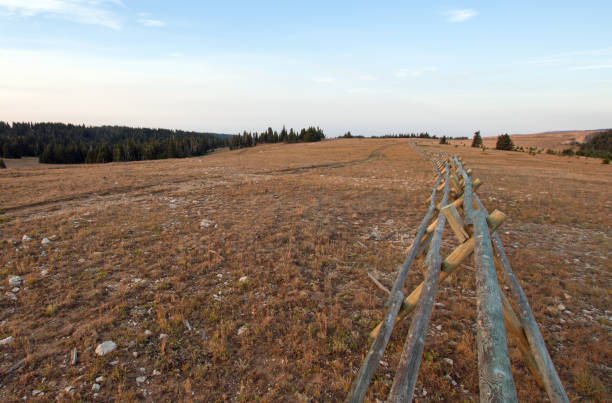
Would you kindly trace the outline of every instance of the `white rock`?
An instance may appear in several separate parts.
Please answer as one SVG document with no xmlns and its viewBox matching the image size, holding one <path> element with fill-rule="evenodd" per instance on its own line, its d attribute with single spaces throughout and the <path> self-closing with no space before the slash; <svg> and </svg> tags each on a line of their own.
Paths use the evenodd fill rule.
<svg viewBox="0 0 612 403">
<path fill-rule="evenodd" d="M 112 352 L 116 350 L 117 348 L 117 344 L 112 341 L 105 341 L 97 346 L 95 353 L 100 356 L 103 356 Z"/>
<path fill-rule="evenodd" d="M 163 333 L 159 335 L 159 339 L 162 340 L 168 338 L 168 335 L 167 334 L 163 334 Z"/>
<path fill-rule="evenodd" d="M 24 242 L 28 242 L 32 240 L 32 238 L 27 235 L 23 235 L 22 240 Z"/>
<path fill-rule="evenodd" d="M 145 335 L 145 336 L 149 337 L 153 334 L 152 331 L 151 331 L 147 329 L 147 331 L 146 329 L 144 333 Z"/>
<path fill-rule="evenodd" d="M 15 301 L 18 299 L 16 294 L 15 294 L 11 292 L 6 292 L 5 294 L 7 298 L 9 298 Z"/>
<path fill-rule="evenodd" d="M 32 391 L 32 395 L 35 396 L 41 395 L 41 396 L 45 394 L 40 390 L 36 389 Z"/>
<path fill-rule="evenodd" d="M 41 242 L 42 245 L 47 245 L 51 243 L 51 241 L 47 238 L 45 236 Z"/>
<path fill-rule="evenodd" d="M 95 382 L 92 386 L 92 390 L 97 392 L 98 390 L 99 392 L 101 388 L 100 384 L 96 383 Z"/>
<path fill-rule="evenodd" d="M 42 277 L 46 276 L 48 274 L 48 270 L 44 269 L 43 270 L 42 269 L 40 273 Z"/>
<path fill-rule="evenodd" d="M 74 387 L 70 386 L 68 386 L 63 390 L 67 393 L 71 393 L 70 394 L 74 393 Z"/>
<path fill-rule="evenodd" d="M 152 376 L 157 376 L 161 375 L 161 371 L 157 370 L 154 370 L 152 374 L 154 375 Z"/>
<path fill-rule="evenodd" d="M 245 333 L 248 329 L 248 325 L 244 325 L 240 327 L 237 332 L 238 336 L 239 336 Z"/>
<path fill-rule="evenodd" d="M 104 376 L 100 376 L 95 379 L 96 383 L 102 383 L 104 382 L 106 378 Z"/>
<path fill-rule="evenodd" d="M 562 304 L 559 304 L 557 308 L 559 309 L 557 310 L 563 311 L 567 308 Z"/>
<path fill-rule="evenodd" d="M 117 360 L 113 360 L 115 361 L 111 361 L 109 364 L 112 366 L 115 366 L 119 364 L 119 361 Z"/>
<path fill-rule="evenodd" d="M 239 283 L 246 283 L 248 280 L 248 276 L 243 276 L 239 279 Z"/>
<path fill-rule="evenodd" d="M 136 378 L 137 383 L 144 383 L 146 381 L 147 377 L 145 376 L 141 376 Z"/>
<path fill-rule="evenodd" d="M 449 365 L 452 366 L 454 363 L 452 359 L 448 358 L 444 358 L 443 361 Z"/>
<path fill-rule="evenodd" d="M 200 227 L 203 228 L 207 228 L 212 227 L 216 228 L 217 226 L 215 222 L 211 220 L 205 219 L 203 219 L 200 223 Z"/>
<path fill-rule="evenodd" d="M 10 336 L 5 338 L 1 340 L 0 341 L 0 345 L 7 345 L 13 342 L 14 339 L 13 336 Z"/>
<path fill-rule="evenodd" d="M 9 284 L 11 287 L 15 287 L 20 286 L 23 282 L 22 278 L 19 276 L 14 276 L 9 279 Z"/>
<path fill-rule="evenodd" d="M 441 331 L 442 330 L 442 326 L 441 325 L 437 325 L 436 328 L 436 330 Z"/>
<path fill-rule="evenodd" d="M 138 356 L 138 352 L 133 352 L 132 354 L 134 358 L 137 358 Z"/>
</svg>

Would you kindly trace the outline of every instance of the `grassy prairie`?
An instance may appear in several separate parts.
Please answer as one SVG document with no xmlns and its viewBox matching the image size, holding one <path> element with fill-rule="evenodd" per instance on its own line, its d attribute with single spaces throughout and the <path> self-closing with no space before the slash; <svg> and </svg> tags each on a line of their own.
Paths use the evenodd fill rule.
<svg viewBox="0 0 612 403">
<path fill-rule="evenodd" d="M 0 401 L 55 398 L 92 400 L 94 392 L 100 400 L 342 401 L 368 347 L 368 333 L 383 315 L 386 296 L 367 278 L 367 268 L 389 287 L 422 218 L 434 179 L 431 164 L 410 150 L 408 139 L 363 140 L 355 139 L 291 145 L 269 145 L 188 159 L 82 166 L 48 166 L 7 160 L 8 169 L 0 171 L 0 339 L 13 335 L 13 342 L 0 347 L 0 373 L 24 359 L 23 365 L 9 375 L 0 375 Z M 610 400 L 612 245 L 612 170 L 598 160 L 482 150 L 423 142 L 423 147 L 459 153 L 484 183 L 478 193 L 489 209 L 498 208 L 510 217 L 500 231 L 510 259 L 529 298 L 563 382 L 572 400 Z M 427 341 L 416 392 L 420 401 L 478 400 L 478 386 L 474 319 L 476 307 L 473 276 L 468 268 L 441 286 Z M 386 398 L 409 324 L 406 320 L 396 328 L 368 396 L 369 401 Z M 521 401 L 540 401 L 545 398 L 511 343 L 514 374 Z M 117 342 L 117 351 L 100 358 L 93 351 L 105 339 Z M 12 300 L 7 278 L 17 274 L 27 281 Z M 405 288 L 410 290 L 424 278 L 419 267 L 414 267 Z M 447 229 L 442 249 L 447 254 L 457 243 Z M 98 376 L 105 376 L 98 393 L 91 388 Z M 78 364 L 70 364 L 70 351 L 77 348 Z M 56 236 L 48 246 L 41 245 L 42 238 Z M 46 394 L 33 398 L 35 388 Z M 22 243 L 25 233 L 33 239 Z"/>
</svg>

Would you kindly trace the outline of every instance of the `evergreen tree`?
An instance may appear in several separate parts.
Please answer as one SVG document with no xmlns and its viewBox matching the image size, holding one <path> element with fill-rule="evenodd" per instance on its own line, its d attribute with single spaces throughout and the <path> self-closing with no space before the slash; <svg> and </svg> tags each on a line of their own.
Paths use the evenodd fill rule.
<svg viewBox="0 0 612 403">
<path fill-rule="evenodd" d="M 5 163 L 3 159 L 0 159 L 0 169 L 5 169 L 6 167 Z"/>
<path fill-rule="evenodd" d="M 482 138 L 480 134 L 480 131 L 476 131 L 474 134 L 472 143 L 471 147 L 473 147 L 477 148 L 481 147 L 483 143 Z"/>
<path fill-rule="evenodd" d="M 113 148 L 113 162 L 119 162 L 123 160 L 122 158 L 123 152 L 122 148 L 120 144 L 115 144 Z"/>
<path fill-rule="evenodd" d="M 508 134 L 507 133 L 505 134 L 499 135 L 497 139 L 496 148 L 498 150 L 503 150 L 510 151 L 514 150 L 514 145 L 512 140 Z"/>
<path fill-rule="evenodd" d="M 442 138 L 440 140 L 439 144 L 441 144 L 445 145 L 449 144 L 449 142 L 446 136 L 442 136 Z"/>
</svg>

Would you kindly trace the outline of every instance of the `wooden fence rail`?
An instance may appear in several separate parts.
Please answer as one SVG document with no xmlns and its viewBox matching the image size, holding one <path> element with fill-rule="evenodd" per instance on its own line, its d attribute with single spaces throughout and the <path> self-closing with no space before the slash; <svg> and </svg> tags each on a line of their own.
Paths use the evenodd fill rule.
<svg viewBox="0 0 612 403">
<path fill-rule="evenodd" d="M 526 297 L 510 265 L 496 230 L 504 223 L 506 216 L 496 209 L 490 215 L 475 192 L 483 182 L 472 178 L 472 172 L 458 155 L 427 153 L 412 143 L 413 150 L 432 162 L 437 177 L 428 201 L 429 207 L 418 229 L 405 261 L 400 269 L 388 298 L 384 320 L 370 333 L 373 342 L 347 395 L 345 402 L 363 402 L 372 379 L 387 346 L 396 322 L 415 310 L 388 398 L 392 402 L 410 402 L 413 396 L 428 328 L 440 282 L 460 270 L 467 259 L 474 255 L 477 292 L 477 335 L 480 400 L 485 401 L 518 401 L 507 346 L 507 335 L 513 337 L 528 367 L 553 402 L 569 402 L 546 347 Z M 403 288 L 412 265 L 427 250 L 424 261 L 425 279 L 408 296 L 404 296 Z M 457 247 L 443 259 L 440 253 L 440 247 L 446 221 L 459 242 Z M 495 266 L 499 267 L 510 285 L 510 289 L 519 309 L 518 316 L 499 285 Z M 436 203 L 439 190 L 443 192 L 440 202 Z"/>
</svg>

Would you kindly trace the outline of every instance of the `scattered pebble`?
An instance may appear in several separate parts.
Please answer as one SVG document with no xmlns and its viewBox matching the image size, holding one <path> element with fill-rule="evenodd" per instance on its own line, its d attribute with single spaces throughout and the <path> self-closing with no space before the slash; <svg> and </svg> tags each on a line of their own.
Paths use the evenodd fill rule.
<svg viewBox="0 0 612 403">
<path fill-rule="evenodd" d="M 104 376 L 100 376 L 95 379 L 96 383 L 98 383 L 99 384 L 104 382 L 106 378 Z"/>
<path fill-rule="evenodd" d="M 7 292 L 5 293 L 6 297 L 7 297 L 15 301 L 18 299 L 16 294 L 15 294 L 11 292 Z"/>
<path fill-rule="evenodd" d="M 138 358 L 138 354 L 139 356 L 138 352 L 133 352 L 132 354 L 134 358 Z"/>
<path fill-rule="evenodd" d="M 145 335 L 145 336 L 149 337 L 153 334 L 152 331 L 151 331 L 147 329 L 147 331 L 146 329 L 144 333 Z"/>
<path fill-rule="evenodd" d="M 443 361 L 448 364 L 448 365 L 453 366 L 454 362 L 452 359 L 448 358 L 444 358 Z"/>
<path fill-rule="evenodd" d="M 563 311 L 567 309 L 566 308 L 563 304 L 559 304 L 557 308 L 558 308 L 559 311 Z"/>
<path fill-rule="evenodd" d="M 207 228 L 212 227 L 217 228 L 217 224 L 214 221 L 206 219 L 203 219 L 200 223 L 200 227 L 203 228 Z"/>
<path fill-rule="evenodd" d="M 152 374 L 154 375 L 152 376 L 157 376 L 161 375 L 161 371 L 160 371 L 156 369 L 157 370 L 154 370 Z"/>
<path fill-rule="evenodd" d="M 13 342 L 14 338 L 13 336 L 10 336 L 5 338 L 1 340 L 0 341 L 0 345 L 7 345 Z"/>
<path fill-rule="evenodd" d="M 239 283 L 246 283 L 248 280 L 248 276 L 242 276 L 241 278 L 240 276 Z"/>
<path fill-rule="evenodd" d="M 159 335 L 159 339 L 162 340 L 168 338 L 168 335 L 163 333 Z"/>
<path fill-rule="evenodd" d="M 92 390 L 96 392 L 99 391 L 100 391 L 101 387 L 100 384 L 96 383 L 95 382 L 92 386 Z"/>
<path fill-rule="evenodd" d="M 109 364 L 112 366 L 115 366 L 119 364 L 119 361 L 117 360 L 113 360 L 115 361 L 111 361 Z"/>
<path fill-rule="evenodd" d="M 15 287 L 20 286 L 23 282 L 22 278 L 19 276 L 14 276 L 10 278 L 9 279 L 9 284 L 11 287 Z"/>
<path fill-rule="evenodd" d="M 51 243 L 51 241 L 49 240 L 50 239 L 45 237 L 41 242 L 42 245 L 47 245 Z"/>
<path fill-rule="evenodd" d="M 146 376 L 141 376 L 136 378 L 137 383 L 139 383 L 140 384 L 145 382 L 147 378 Z"/>
<path fill-rule="evenodd" d="M 245 333 L 248 329 L 248 325 L 244 324 L 246 325 L 241 326 L 238 330 L 237 332 L 238 336 L 239 336 Z"/>
<path fill-rule="evenodd" d="M 32 238 L 27 235 L 23 235 L 22 240 L 24 242 L 28 242 L 32 240 Z"/>
<path fill-rule="evenodd" d="M 112 352 L 116 350 L 117 348 L 117 344 L 112 341 L 105 341 L 97 346 L 95 353 L 100 356 L 103 356 Z"/>
</svg>

